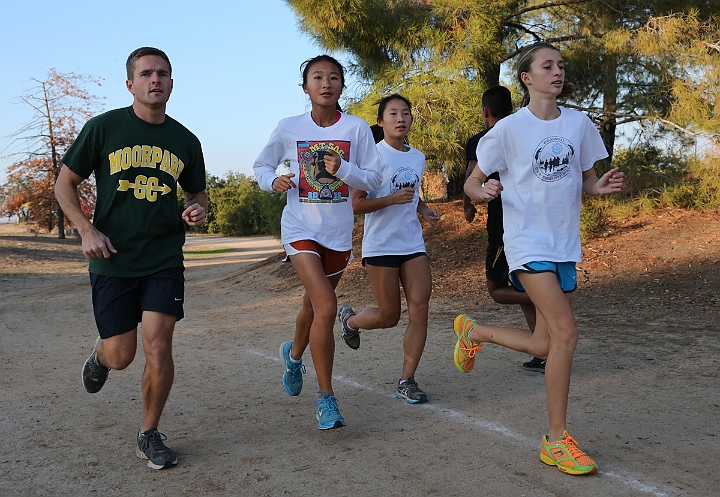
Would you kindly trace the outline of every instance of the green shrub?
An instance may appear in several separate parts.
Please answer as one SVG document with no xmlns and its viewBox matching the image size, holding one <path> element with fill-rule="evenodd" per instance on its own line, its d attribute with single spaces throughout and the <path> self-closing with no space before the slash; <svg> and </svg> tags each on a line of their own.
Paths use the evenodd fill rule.
<svg viewBox="0 0 720 497">
<path fill-rule="evenodd" d="M 665 206 L 679 207 L 689 209 L 706 210 L 720 208 L 720 158 L 715 158 L 704 161 L 690 161 L 688 169 L 688 173 L 683 181 L 665 186 L 659 196 L 659 204 Z"/>
<path fill-rule="evenodd" d="M 207 224 L 209 232 L 232 236 L 267 235 L 280 236 L 280 216 L 286 201 L 286 196 L 262 191 L 254 180 L 246 175 L 229 172 L 224 178 L 210 177 L 208 183 L 208 192 L 210 199 Z"/>
<path fill-rule="evenodd" d="M 663 151 L 653 146 L 648 146 L 632 149 L 620 149 L 614 155 L 612 161 L 612 167 L 618 167 L 625 175 L 625 196 L 633 197 L 645 190 L 659 189 L 682 180 L 687 172 L 688 164 L 686 159 L 674 153 Z M 606 171 L 597 171 L 599 176 Z"/>
<path fill-rule="evenodd" d="M 631 167 L 629 162 L 630 154 L 620 154 L 621 161 L 613 161 L 613 167 L 618 167 L 630 177 L 626 182 L 626 193 L 622 195 L 587 197 L 583 198 L 583 209 L 581 213 L 581 236 L 583 240 L 597 234 L 605 221 L 611 218 L 625 218 L 641 214 L 647 214 L 660 207 L 674 207 L 687 209 L 708 210 L 720 208 L 720 158 L 708 158 L 702 161 L 694 159 L 685 161 L 673 166 L 666 164 L 663 168 L 655 167 L 653 173 L 647 163 Z M 633 183 L 636 187 L 641 184 L 646 186 L 633 192 Z"/>
</svg>

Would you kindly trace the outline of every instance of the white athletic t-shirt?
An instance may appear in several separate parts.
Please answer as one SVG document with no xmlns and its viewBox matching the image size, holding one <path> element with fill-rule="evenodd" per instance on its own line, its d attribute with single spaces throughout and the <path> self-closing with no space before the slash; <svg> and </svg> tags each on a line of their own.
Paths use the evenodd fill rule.
<svg viewBox="0 0 720 497">
<path fill-rule="evenodd" d="M 586 115 L 575 110 L 559 107 L 561 114 L 558 118 L 548 121 L 537 118 L 526 106 L 500 121 L 479 141 L 477 149 L 478 165 L 485 176 L 499 171 L 502 193 L 504 234 L 503 239 L 510 272 L 531 261 L 581 262 L 580 229 L 580 215 L 582 192 L 582 172 L 593 167 L 595 162 L 609 156 L 597 129 Z"/>
<path fill-rule="evenodd" d="M 344 113 L 333 126 L 320 127 L 312 119 L 309 113 L 283 119 L 272 133 L 267 144 L 260 153 L 253 166 L 257 182 L 263 191 L 272 191 L 272 183 L 277 177 L 276 170 L 284 161 L 289 161 L 292 181 L 298 186 L 287 191 L 287 204 L 283 211 L 281 222 L 281 236 L 283 244 L 305 239 L 312 240 L 332 250 L 343 251 L 352 249 L 352 232 L 354 220 L 350 196 L 350 188 L 358 188 L 366 191 L 378 188 L 382 180 L 381 168 L 375 145 L 369 125 L 360 118 Z M 325 171 L 324 158 L 328 150 L 335 150 L 342 159 L 341 166 L 334 176 Z"/>
<path fill-rule="evenodd" d="M 386 255 L 406 255 L 425 251 L 422 229 L 417 213 L 420 186 L 425 166 L 425 155 L 418 150 L 410 147 L 405 152 L 395 149 L 382 140 L 377 146 L 383 173 L 383 181 L 379 189 L 368 192 L 368 198 L 379 198 L 391 195 L 403 188 L 415 188 L 415 194 L 412 202 L 404 204 L 394 204 L 365 215 L 362 257 L 372 257 Z"/>
</svg>

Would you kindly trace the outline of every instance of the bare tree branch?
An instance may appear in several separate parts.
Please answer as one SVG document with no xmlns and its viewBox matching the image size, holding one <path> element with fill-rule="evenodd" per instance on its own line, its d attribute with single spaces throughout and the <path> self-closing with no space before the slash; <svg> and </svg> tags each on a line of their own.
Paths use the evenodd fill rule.
<svg viewBox="0 0 720 497">
<path fill-rule="evenodd" d="M 579 106 L 567 103 L 563 103 L 563 107 L 572 108 L 584 112 L 597 115 L 609 116 L 624 119 L 617 124 L 623 124 L 631 122 L 642 122 L 655 121 L 660 122 L 667 126 L 675 129 L 685 134 L 698 138 L 708 137 L 708 135 L 701 133 L 694 132 L 670 120 L 654 115 L 644 115 L 629 113 L 604 111 L 604 110 L 597 108 L 591 108 Z"/>
<path fill-rule="evenodd" d="M 567 1 L 555 2 L 545 2 L 547 3 L 532 6 L 521 9 L 511 14 L 503 20 L 504 23 L 515 17 L 516 17 L 528 12 L 554 7 L 584 3 L 589 3 L 591 0 L 565 0 Z"/>
</svg>

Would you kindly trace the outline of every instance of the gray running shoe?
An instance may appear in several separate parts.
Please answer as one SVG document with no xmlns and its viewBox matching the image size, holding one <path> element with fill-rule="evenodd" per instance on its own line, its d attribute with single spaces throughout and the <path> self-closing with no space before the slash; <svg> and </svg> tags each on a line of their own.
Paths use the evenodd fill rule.
<svg viewBox="0 0 720 497">
<path fill-rule="evenodd" d="M 545 372 L 545 367 L 546 361 L 536 357 L 533 357 L 533 359 L 529 361 L 522 364 L 523 369 L 527 371 L 543 373 Z"/>
<path fill-rule="evenodd" d="M 347 320 L 352 316 L 356 314 L 349 305 L 342 305 L 338 312 L 338 320 L 341 325 L 341 337 L 348 346 L 353 349 L 358 349 L 360 345 L 360 330 L 351 328 L 347 323 Z"/>
<path fill-rule="evenodd" d="M 107 379 L 110 369 L 101 364 L 99 361 L 95 350 L 93 352 L 83 365 L 82 374 L 82 383 L 85 389 L 89 393 L 96 393 L 101 390 Z"/>
<path fill-rule="evenodd" d="M 406 400 L 406 402 L 411 404 L 427 402 L 428 398 L 425 392 L 421 391 L 413 376 L 403 381 L 399 382 L 397 387 L 396 398 L 401 398 Z"/>
<path fill-rule="evenodd" d="M 138 432 L 137 439 L 136 455 L 141 459 L 148 460 L 147 467 L 158 470 L 177 464 L 177 458 L 175 452 L 164 445 L 163 441 L 168 438 L 156 429 L 151 429 L 144 432 Z"/>
</svg>

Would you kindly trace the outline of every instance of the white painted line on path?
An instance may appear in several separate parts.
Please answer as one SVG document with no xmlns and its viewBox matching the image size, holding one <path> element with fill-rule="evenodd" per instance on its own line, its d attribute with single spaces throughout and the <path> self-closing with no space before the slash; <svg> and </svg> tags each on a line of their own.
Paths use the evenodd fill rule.
<svg viewBox="0 0 720 497">
<path fill-rule="evenodd" d="M 427 403 L 420 406 L 424 409 L 430 410 L 441 417 L 457 420 L 465 424 L 469 424 L 486 431 L 496 432 L 513 439 L 520 443 L 533 447 L 537 446 L 535 439 L 519 433 L 496 422 L 479 419 L 475 415 L 465 413 L 431 403 Z M 635 491 L 659 497 L 668 497 L 667 493 L 655 486 L 644 483 L 638 478 L 632 476 L 620 474 L 613 471 L 598 471 L 597 474 L 614 479 Z M 340 375 L 333 375 L 333 380 L 361 390 L 387 397 L 395 398 L 395 394 L 389 394 L 383 390 L 366 385 Z M 249 353 L 274 362 L 282 362 L 279 357 L 267 355 L 263 352 L 255 350 L 248 350 Z M 313 368 L 307 368 L 310 372 Z"/>
</svg>

